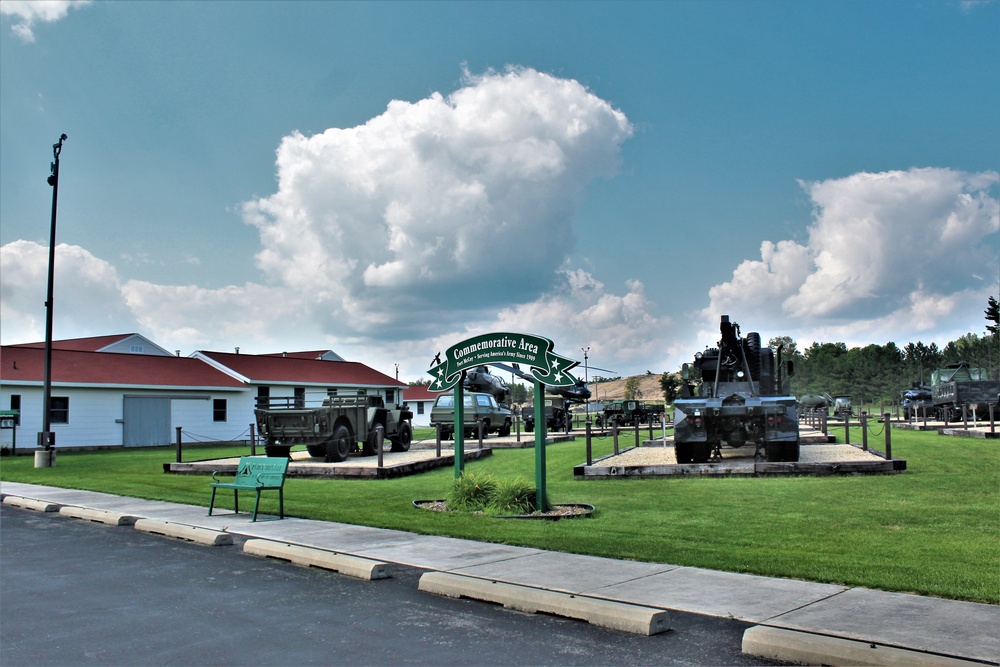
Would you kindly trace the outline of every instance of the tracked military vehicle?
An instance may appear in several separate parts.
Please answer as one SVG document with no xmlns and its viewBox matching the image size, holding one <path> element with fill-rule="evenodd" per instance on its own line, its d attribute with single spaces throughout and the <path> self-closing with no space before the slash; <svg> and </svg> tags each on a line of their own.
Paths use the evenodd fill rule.
<svg viewBox="0 0 1000 667">
<path fill-rule="evenodd" d="M 381 396 L 327 396 L 319 407 L 306 407 L 298 405 L 295 398 L 262 399 L 255 411 L 256 422 L 259 434 L 265 439 L 265 452 L 267 456 L 289 456 L 291 447 L 304 444 L 310 456 L 323 458 L 328 462 L 343 462 L 350 454 L 360 451 L 365 456 L 376 455 L 380 430 L 394 452 L 408 451 L 412 440 L 412 411 L 398 404 L 386 406 Z"/>
<path fill-rule="evenodd" d="M 741 339 L 738 325 L 731 323 L 728 316 L 721 316 L 721 338 L 717 346 L 696 354 L 694 364 L 684 364 L 682 371 L 683 383 L 679 397 L 674 401 L 675 452 L 678 463 L 706 463 L 711 458 L 721 459 L 721 444 L 736 448 L 754 444 L 756 460 L 795 462 L 799 460 L 799 427 L 795 397 L 790 395 L 788 378 L 793 374 L 790 360 L 782 369 L 780 354 L 769 348 L 762 348 L 759 334 L 753 331 Z"/>
</svg>

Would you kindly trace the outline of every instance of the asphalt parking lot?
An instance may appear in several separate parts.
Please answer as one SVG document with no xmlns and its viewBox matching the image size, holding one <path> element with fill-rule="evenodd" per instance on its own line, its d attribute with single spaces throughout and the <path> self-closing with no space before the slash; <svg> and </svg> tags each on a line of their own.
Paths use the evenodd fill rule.
<svg viewBox="0 0 1000 667">
<path fill-rule="evenodd" d="M 601 628 L 578 621 L 539 614 L 527 614 L 472 600 L 444 598 L 416 590 L 421 569 L 394 566 L 391 579 L 362 581 L 330 572 L 247 555 L 232 547 L 212 548 L 120 527 L 3 506 L 0 515 L 0 657 L 2 665 L 366 665 L 766 665 L 781 664 L 742 654 L 741 639 L 750 623 L 672 611 L 671 631 L 648 637 Z"/>
</svg>

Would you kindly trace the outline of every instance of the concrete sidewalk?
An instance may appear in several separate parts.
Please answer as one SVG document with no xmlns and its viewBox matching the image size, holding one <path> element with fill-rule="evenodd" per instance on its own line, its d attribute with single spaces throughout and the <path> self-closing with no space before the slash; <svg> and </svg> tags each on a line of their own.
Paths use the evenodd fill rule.
<svg viewBox="0 0 1000 667">
<path fill-rule="evenodd" d="M 1000 664 L 1000 606 L 980 604 L 785 579 L 778 579 L 662 564 L 625 561 L 335 523 L 289 518 L 251 523 L 249 514 L 224 513 L 209 517 L 204 507 L 130 498 L 94 492 L 3 482 L 0 491 L 5 496 L 40 500 L 55 506 L 82 507 L 230 533 L 236 537 L 264 539 L 424 569 L 583 597 L 668 610 L 675 610 L 737 619 L 758 625 L 746 631 L 743 644 L 746 653 L 787 661 L 817 664 L 890 664 L 895 665 Z"/>
</svg>

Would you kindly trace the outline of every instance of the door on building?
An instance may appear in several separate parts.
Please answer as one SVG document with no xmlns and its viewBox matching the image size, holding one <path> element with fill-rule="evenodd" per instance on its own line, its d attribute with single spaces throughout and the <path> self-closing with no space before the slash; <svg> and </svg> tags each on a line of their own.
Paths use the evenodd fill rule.
<svg viewBox="0 0 1000 667">
<path fill-rule="evenodd" d="M 171 422 L 171 407 L 170 398 L 138 396 L 125 396 L 124 401 L 124 440 L 123 444 L 127 447 L 166 445 L 171 444 L 170 426 Z"/>
</svg>

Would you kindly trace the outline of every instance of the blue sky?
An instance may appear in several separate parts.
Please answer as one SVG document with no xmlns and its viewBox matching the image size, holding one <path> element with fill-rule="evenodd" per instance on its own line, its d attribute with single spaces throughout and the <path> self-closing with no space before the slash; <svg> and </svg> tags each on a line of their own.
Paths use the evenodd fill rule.
<svg viewBox="0 0 1000 667">
<path fill-rule="evenodd" d="M 59 195 L 55 336 L 61 338 L 138 331 L 169 349 L 262 352 L 328 348 L 408 381 L 425 375 L 434 353 L 472 335 L 489 331 L 523 331 L 550 337 L 568 357 L 590 346 L 590 363 L 623 374 L 672 370 L 718 338 L 718 315 L 728 314 L 746 330 L 813 343 L 944 342 L 985 328 L 986 299 L 1000 292 L 1000 2 L 244 2 L 5 2 L 0 5 L 0 336 L 5 344 L 44 338 L 44 301 L 51 191 L 46 182 L 54 142 L 65 132 Z"/>
</svg>

